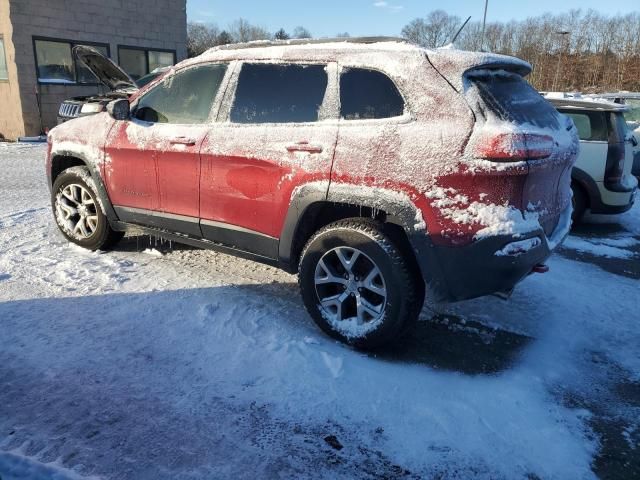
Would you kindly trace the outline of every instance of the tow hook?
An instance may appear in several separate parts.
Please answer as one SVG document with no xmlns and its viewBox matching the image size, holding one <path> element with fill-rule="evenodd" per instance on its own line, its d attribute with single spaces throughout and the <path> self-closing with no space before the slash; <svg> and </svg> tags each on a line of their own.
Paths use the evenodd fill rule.
<svg viewBox="0 0 640 480">
<path fill-rule="evenodd" d="M 546 265 L 541 263 L 536 265 L 532 268 L 531 273 L 546 273 L 549 271 L 549 267 Z"/>
</svg>

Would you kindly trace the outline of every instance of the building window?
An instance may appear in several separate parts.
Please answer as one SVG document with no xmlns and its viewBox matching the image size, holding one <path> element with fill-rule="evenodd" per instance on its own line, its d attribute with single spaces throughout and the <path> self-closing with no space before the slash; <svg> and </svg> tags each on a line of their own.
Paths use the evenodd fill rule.
<svg viewBox="0 0 640 480">
<path fill-rule="evenodd" d="M 99 82 L 94 75 L 83 65 L 74 59 L 72 53 L 72 48 L 77 45 L 91 46 L 107 57 L 109 56 L 109 45 L 103 44 L 87 43 L 48 39 L 34 39 L 34 45 L 38 77 L 38 82 L 43 83 L 74 84 L 95 84 Z"/>
<path fill-rule="evenodd" d="M 3 38 L 0 36 L 0 80 L 8 80 L 8 73 L 6 59 L 5 51 L 4 42 Z"/>
<path fill-rule="evenodd" d="M 132 79 L 137 80 L 158 68 L 169 67 L 176 63 L 176 53 L 172 50 L 162 50 L 148 49 L 136 47 L 118 46 L 118 63 L 129 75 Z"/>
</svg>

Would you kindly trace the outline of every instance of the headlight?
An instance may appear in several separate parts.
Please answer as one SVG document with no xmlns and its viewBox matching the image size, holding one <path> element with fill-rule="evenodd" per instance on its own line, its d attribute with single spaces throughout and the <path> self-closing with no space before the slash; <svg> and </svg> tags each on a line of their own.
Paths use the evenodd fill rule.
<svg viewBox="0 0 640 480">
<path fill-rule="evenodd" d="M 82 105 L 80 113 L 84 114 L 97 113 L 101 112 L 103 110 L 103 106 L 99 103 L 88 103 L 83 105 Z"/>
</svg>

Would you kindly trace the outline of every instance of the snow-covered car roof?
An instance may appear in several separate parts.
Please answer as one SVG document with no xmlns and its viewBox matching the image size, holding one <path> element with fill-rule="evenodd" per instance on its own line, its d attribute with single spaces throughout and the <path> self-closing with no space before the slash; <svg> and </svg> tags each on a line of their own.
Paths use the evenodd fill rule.
<svg viewBox="0 0 640 480">
<path fill-rule="evenodd" d="M 640 100 L 640 92 L 633 92 L 624 91 L 620 92 L 611 92 L 599 94 L 593 94 L 587 95 L 592 98 L 617 99 L 629 99 Z"/>
<path fill-rule="evenodd" d="M 583 96 L 577 93 L 550 92 L 543 94 L 544 98 L 554 105 L 555 107 L 580 110 L 591 110 L 610 111 L 621 112 L 628 111 L 629 107 L 623 104 L 619 104 L 607 99 L 600 97 Z"/>
<path fill-rule="evenodd" d="M 430 63 L 460 91 L 463 87 L 462 75 L 469 69 L 484 68 L 500 68 L 526 75 L 532 70 L 530 64 L 514 57 L 490 53 L 464 51 L 449 47 L 432 50 L 421 47 L 404 39 L 392 37 L 359 37 L 355 38 L 274 40 L 258 41 L 213 47 L 199 56 L 184 61 L 175 67 L 178 68 L 207 61 L 256 60 L 286 60 L 331 61 L 338 60 L 355 65 L 382 65 L 387 70 L 402 70 L 402 62 L 397 62 L 395 66 L 386 61 L 381 61 L 381 57 L 401 59 L 413 56 L 428 57 Z"/>
</svg>

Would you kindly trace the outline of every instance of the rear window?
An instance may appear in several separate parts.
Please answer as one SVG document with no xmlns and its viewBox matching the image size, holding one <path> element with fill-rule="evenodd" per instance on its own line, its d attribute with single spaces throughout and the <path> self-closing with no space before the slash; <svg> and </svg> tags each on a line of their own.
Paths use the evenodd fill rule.
<svg viewBox="0 0 640 480">
<path fill-rule="evenodd" d="M 606 118 L 606 113 L 597 111 L 593 112 L 588 111 L 580 112 L 573 110 L 567 110 L 559 109 L 560 112 L 570 117 L 576 126 L 580 140 L 591 141 L 608 141 L 608 132 Z"/>
<path fill-rule="evenodd" d="M 283 123 L 314 122 L 319 120 L 319 111 L 323 101 L 327 86 L 328 78 L 324 65 L 285 65 L 263 64 L 244 64 L 240 73 L 237 90 L 230 116 L 231 121 L 237 123 Z"/>
<path fill-rule="evenodd" d="M 386 75 L 378 71 L 356 68 L 350 68 L 343 71 L 340 80 L 340 116 L 346 120 L 390 118 L 403 115 L 404 110 L 404 101 L 393 81 Z"/>
<path fill-rule="evenodd" d="M 467 91 L 467 96 L 474 111 L 486 120 L 495 116 L 500 120 L 517 123 L 528 123 L 543 128 L 559 129 L 558 116 L 556 110 L 527 82 L 519 75 L 503 71 L 495 71 L 484 70 L 467 73 L 469 84 Z"/>
</svg>

